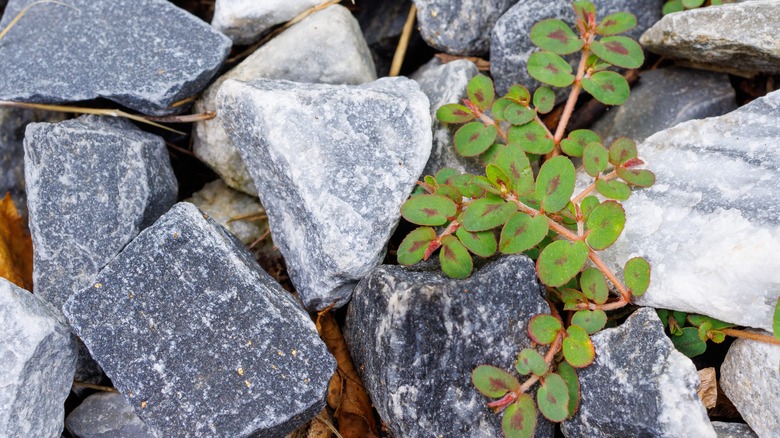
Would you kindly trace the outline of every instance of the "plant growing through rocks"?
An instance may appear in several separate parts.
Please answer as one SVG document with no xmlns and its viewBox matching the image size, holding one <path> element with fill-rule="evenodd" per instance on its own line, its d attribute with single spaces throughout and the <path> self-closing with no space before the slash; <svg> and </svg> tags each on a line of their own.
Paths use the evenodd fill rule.
<svg viewBox="0 0 780 438">
<path fill-rule="evenodd" d="M 731 3 L 733 3 L 733 0 L 667 0 L 663 6 L 662 13 L 665 15 L 675 12 L 698 8 L 705 6 L 713 6 Z"/>
</svg>

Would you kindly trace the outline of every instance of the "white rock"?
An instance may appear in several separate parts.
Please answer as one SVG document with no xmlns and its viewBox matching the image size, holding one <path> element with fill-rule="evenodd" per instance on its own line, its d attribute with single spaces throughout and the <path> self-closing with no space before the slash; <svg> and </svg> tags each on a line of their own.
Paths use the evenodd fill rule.
<svg viewBox="0 0 780 438">
<path fill-rule="evenodd" d="M 249 44 L 259 39 L 260 36 L 276 25 L 286 22 L 308 9 L 320 3 L 322 0 L 217 0 L 215 4 L 214 16 L 211 24 L 215 28 L 230 37 L 235 44 Z"/>
<path fill-rule="evenodd" d="M 246 244 L 253 242 L 259 238 L 265 230 L 259 225 L 257 220 L 247 221 L 234 219 L 242 216 L 263 214 L 264 210 L 258 199 L 230 189 L 222 180 L 216 180 L 207 184 L 186 201 L 191 203 L 210 216 L 217 222 Z"/>
</svg>

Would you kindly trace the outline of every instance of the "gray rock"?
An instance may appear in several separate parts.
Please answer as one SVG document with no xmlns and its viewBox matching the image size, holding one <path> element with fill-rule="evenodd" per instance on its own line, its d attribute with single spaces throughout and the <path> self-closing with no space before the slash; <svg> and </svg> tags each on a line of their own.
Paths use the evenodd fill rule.
<svg viewBox="0 0 780 438">
<path fill-rule="evenodd" d="M 0 277 L 0 355 L 2 362 L 0 369 L 0 435 L 8 437 L 57 437 L 62 433 L 64 417 L 64 404 L 72 384 L 76 358 L 76 347 L 75 340 L 65 322 L 44 301 Z"/>
<path fill-rule="evenodd" d="M 90 284 L 96 273 L 145 227 L 151 224 L 176 201 L 177 184 L 171 168 L 166 146 L 162 138 L 142 131 L 126 120 L 93 116 L 84 116 L 56 124 L 38 123 L 28 125 L 25 140 L 25 170 L 30 218 L 30 227 L 34 248 L 34 276 L 35 294 L 59 309 L 69 296 Z"/>
<path fill-rule="evenodd" d="M 618 272 L 627 260 L 637 255 L 646 257 L 652 266 L 653 276 L 648 291 L 635 302 L 641 305 L 703 314 L 740 325 L 771 329 L 774 306 L 780 294 L 780 272 L 775 261 L 775 250 L 780 244 L 780 217 L 777 213 L 780 192 L 774 181 L 780 180 L 780 151 L 776 139 L 780 137 L 780 92 L 774 92 L 724 116 L 686 122 L 655 134 L 638 146 L 639 153 L 657 177 L 653 188 L 635 191 L 624 204 L 627 218 L 626 227 L 620 239 L 601 255 L 607 265 Z"/>
<path fill-rule="evenodd" d="M 736 4 L 728 4 L 713 8 L 701 8 L 667 15 L 643 35 L 640 41 L 646 49 L 669 58 L 685 60 L 698 67 L 740 74 L 751 74 L 757 72 L 780 73 L 780 47 L 775 43 L 780 37 L 780 30 L 775 19 L 780 13 L 780 3 L 775 0 L 758 0 Z"/>
<path fill-rule="evenodd" d="M 0 42 L 0 100 L 46 103 L 75 102 L 103 97 L 140 112 L 157 115 L 170 114 L 187 108 L 170 108 L 173 103 L 196 94 L 204 88 L 221 67 L 230 49 L 231 41 L 194 16 L 164 0 L 144 0 L 129 2 L 110 2 L 86 0 L 68 0 L 68 6 L 54 3 L 35 5 Z M 25 0 L 10 0 L 0 25 L 3 29 L 29 1 Z"/>
<path fill-rule="evenodd" d="M 591 337 L 596 351 L 596 358 L 593 364 L 578 371 L 581 390 L 581 402 L 577 413 L 561 425 L 565 437 L 641 437 L 716 437 L 707 415 L 706 411 L 697 394 L 699 379 L 694 365 L 689 359 L 675 349 L 670 339 L 665 335 L 663 327 L 654 309 L 642 308 L 629 317 L 620 327 L 605 330 Z"/>
<path fill-rule="evenodd" d="M 94 284 L 73 296 L 63 308 L 66 317 L 136 413 L 159 436 L 180 436 L 184 433 L 214 437 L 281 437 L 318 413 L 324 405 L 327 387 L 336 363 L 318 336 L 313 322 L 297 302 L 263 271 L 240 242 L 190 203 L 179 203 L 130 243 L 97 277 Z"/>
<path fill-rule="evenodd" d="M 321 0 L 217 0 L 215 4 L 214 15 L 211 23 L 213 27 L 231 38 L 235 44 L 249 44 L 256 41 L 274 26 L 287 22 L 308 9 L 321 3 Z"/>
<path fill-rule="evenodd" d="M 69 433 L 78 438 L 112 438 L 116 437 L 129 438 L 156 438 L 146 425 L 134 412 L 132 408 L 120 394 L 106 392 L 94 394 L 88 397 L 66 417 L 65 425 Z"/>
<path fill-rule="evenodd" d="M 750 427 L 760 437 L 776 437 L 780 429 L 780 346 L 738 338 L 731 346 L 720 369 L 721 374 L 720 385 L 724 393 L 734 405 Z"/>
<path fill-rule="evenodd" d="M 436 266 L 429 271 L 425 266 L 407 267 L 384 265 L 376 269 L 358 285 L 348 311 L 344 333 L 349 349 L 375 407 L 393 435 L 399 437 L 446 436 L 495 437 L 501 434 L 500 418 L 485 405 L 491 400 L 478 393 L 471 381 L 471 372 L 477 365 L 490 364 L 507 370 L 511 369 L 520 349 L 531 346 L 527 333 L 527 322 L 535 315 L 550 312 L 542 296 L 543 289 L 537 280 L 533 262 L 525 256 L 507 256 L 488 262 L 467 279 L 456 280 L 445 277 Z M 553 436 L 552 424 L 539 417 L 536 437 Z"/>
<path fill-rule="evenodd" d="M 248 164 L 268 215 L 273 238 L 285 259 L 291 279 L 307 308 L 311 310 L 321 310 L 333 304 L 338 308 L 348 301 L 355 284 L 383 261 L 386 244 L 400 218 L 400 207 L 407 198 L 427 162 L 431 146 L 431 121 L 428 100 L 414 81 L 401 77 L 381 79 L 372 83 L 353 87 L 265 80 L 260 79 L 247 83 L 231 80 L 225 82 L 218 98 L 218 109 L 222 112 L 224 127 Z"/>
<path fill-rule="evenodd" d="M 196 112 L 216 111 L 216 95 L 227 78 L 246 81 L 258 78 L 283 79 L 305 83 L 359 84 L 376 80 L 376 73 L 369 49 L 361 33 L 359 25 L 346 8 L 335 5 L 313 14 L 285 31 L 257 50 L 239 65 L 221 77 L 206 90 L 195 106 Z M 211 167 L 233 188 L 257 196 L 257 189 L 236 148 L 222 127 L 219 112 L 215 119 L 199 122 L 195 125 L 193 147 L 194 154 Z"/>
<path fill-rule="evenodd" d="M 234 219 L 244 216 L 263 214 L 264 210 L 258 199 L 230 189 L 222 180 L 217 180 L 207 184 L 186 201 L 193 204 L 229 231 L 245 244 L 253 242 L 259 238 L 265 230 L 260 225 L 260 220 L 247 221 Z"/>
<path fill-rule="evenodd" d="M 758 436 L 747 424 L 741 423 L 730 423 L 713 421 L 712 424 L 718 438 L 758 438 Z"/>
<path fill-rule="evenodd" d="M 652 134 L 685 121 L 723 115 L 737 108 L 735 94 L 727 75 L 680 68 L 665 68 L 642 72 L 640 81 L 632 87 L 630 98 L 623 105 L 612 108 L 591 128 L 601 136 L 606 146 L 616 138 L 626 136 L 637 142 L 643 141 Z"/>
<path fill-rule="evenodd" d="M 465 172 L 480 174 L 484 169 L 478 159 L 461 157 L 455 150 L 452 139 L 455 132 L 461 125 L 451 126 L 439 122 L 436 118 L 436 112 L 440 106 L 451 103 L 461 103 L 462 99 L 467 97 L 466 89 L 468 81 L 479 73 L 475 64 L 467 60 L 459 60 L 443 64 L 438 59 L 434 58 L 414 73 L 411 78 L 419 83 L 421 90 L 429 97 L 433 134 L 433 145 L 430 157 L 422 175 L 433 175 L 442 168 L 449 167 Z"/>
<path fill-rule="evenodd" d="M 571 0 L 525 0 L 517 3 L 498 20 L 493 28 L 490 42 L 491 62 L 491 74 L 495 82 L 497 91 L 502 94 L 506 93 L 512 84 L 522 84 L 532 91 L 539 87 L 541 83 L 532 78 L 527 71 L 527 61 L 531 54 L 539 49 L 530 41 L 530 29 L 539 21 L 549 18 L 559 18 L 573 26 L 575 18 Z M 625 35 L 636 39 L 647 29 L 660 19 L 663 0 L 594 0 L 598 19 L 619 11 L 627 11 L 637 16 L 638 25 Z M 570 59 L 575 70 L 579 61 L 579 54 L 565 57 Z"/>
</svg>

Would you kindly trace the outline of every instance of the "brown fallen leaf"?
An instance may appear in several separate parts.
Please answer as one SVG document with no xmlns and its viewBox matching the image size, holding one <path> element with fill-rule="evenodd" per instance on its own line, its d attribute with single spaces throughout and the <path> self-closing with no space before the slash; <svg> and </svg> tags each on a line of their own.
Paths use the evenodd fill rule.
<svg viewBox="0 0 780 438">
<path fill-rule="evenodd" d="M 18 212 L 9 192 L 0 202 L 0 276 L 27 290 L 32 292 L 32 272 L 33 258 L 31 237 L 26 230 L 23 219 Z"/>
<path fill-rule="evenodd" d="M 706 409 L 715 408 L 718 396 L 718 392 L 716 376 L 716 372 L 714 367 L 710 367 L 699 370 L 698 373 L 700 381 L 700 385 L 698 389 L 698 395 Z"/>
</svg>

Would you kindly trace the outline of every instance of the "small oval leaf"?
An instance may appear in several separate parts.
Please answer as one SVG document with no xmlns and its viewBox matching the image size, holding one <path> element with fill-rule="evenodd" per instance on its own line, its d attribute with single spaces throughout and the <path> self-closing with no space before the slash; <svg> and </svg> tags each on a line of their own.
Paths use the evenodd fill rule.
<svg viewBox="0 0 780 438">
<path fill-rule="evenodd" d="M 496 126 L 487 126 L 480 122 L 472 122 L 463 126 L 457 130 L 453 138 L 454 145 L 458 153 L 465 157 L 477 156 L 489 148 L 495 141 L 497 134 Z"/>
<path fill-rule="evenodd" d="M 520 126 L 530 122 L 536 117 L 536 111 L 532 109 L 517 103 L 510 103 L 504 110 L 504 116 L 505 120 L 514 125 Z"/>
<path fill-rule="evenodd" d="M 619 177 L 629 184 L 645 188 L 652 186 L 655 182 L 655 176 L 651 171 L 643 169 L 628 169 L 621 167 L 616 168 L 618 177 Z"/>
<path fill-rule="evenodd" d="M 512 184 L 513 190 L 518 196 L 522 196 L 533 190 L 534 177 L 530 162 L 522 149 L 518 145 L 510 144 L 504 147 L 497 155 L 495 159 L 495 164 L 502 169 L 509 178 Z"/>
<path fill-rule="evenodd" d="M 484 187 L 477 183 L 479 177 L 469 174 L 459 174 L 461 175 L 456 175 L 451 178 L 450 183 L 452 185 L 465 197 L 476 198 L 483 196 L 486 191 Z"/>
<path fill-rule="evenodd" d="M 437 239 L 436 233 L 432 228 L 426 227 L 422 227 L 416 229 L 409 233 L 399 246 L 397 253 L 397 259 L 399 264 L 406 265 L 412 265 L 422 260 L 427 249 L 432 242 Z"/>
<path fill-rule="evenodd" d="M 541 281 L 546 285 L 552 287 L 557 287 L 565 284 L 582 270 L 588 258 L 588 247 L 584 242 L 580 241 L 570 242 L 562 240 L 557 240 L 546 247 L 541 252 L 537 261 L 537 273 Z"/>
<path fill-rule="evenodd" d="M 546 128 L 537 122 L 533 121 L 521 126 L 513 126 L 509 129 L 508 136 L 509 143 L 518 145 L 521 149 L 528 153 L 537 154 L 546 154 L 554 149 L 554 140 L 548 137 Z"/>
<path fill-rule="evenodd" d="M 589 195 L 584 198 L 580 204 L 581 212 L 585 221 L 587 221 L 591 211 L 600 204 L 599 199 L 593 195 Z"/>
<path fill-rule="evenodd" d="M 524 393 L 519 396 L 517 400 L 508 407 L 505 411 L 502 420 L 502 431 L 505 438 L 531 438 L 534 436 L 537 418 L 536 407 L 533 399 L 530 394 Z"/>
<path fill-rule="evenodd" d="M 473 261 L 468 251 L 458 238 L 448 234 L 441 239 L 442 245 L 439 255 L 440 262 L 442 270 L 447 277 L 458 279 L 467 278 L 471 273 L 473 269 Z"/>
<path fill-rule="evenodd" d="M 495 253 L 497 249 L 497 244 L 494 232 L 490 230 L 478 232 L 472 232 L 468 231 L 463 227 L 459 227 L 456 233 L 456 235 L 467 249 L 476 255 L 483 257 L 489 257 Z"/>
<path fill-rule="evenodd" d="M 470 231 L 481 231 L 488 230 L 503 225 L 517 208 L 515 204 L 508 203 L 500 197 L 489 196 L 484 198 L 476 199 L 469 205 L 464 214 L 463 224 L 466 229 Z"/>
<path fill-rule="evenodd" d="M 624 279 L 626 287 L 628 287 L 634 296 L 640 296 L 645 293 L 649 286 L 651 273 L 651 268 L 648 262 L 644 258 L 636 257 L 627 261 L 624 270 Z"/>
<path fill-rule="evenodd" d="M 596 180 L 595 187 L 597 192 L 607 198 L 622 201 L 627 200 L 631 194 L 631 190 L 629 186 L 621 181 L 615 180 Z"/>
<path fill-rule="evenodd" d="M 605 201 L 593 209 L 587 222 L 587 226 L 589 231 L 586 240 L 590 247 L 596 250 L 603 250 L 610 246 L 618 239 L 624 228 L 626 220 L 625 211 L 621 205 L 614 201 Z"/>
<path fill-rule="evenodd" d="M 485 396 L 493 398 L 501 398 L 509 392 L 513 392 L 518 390 L 520 385 L 517 379 L 508 372 L 491 365 L 480 365 L 472 371 L 472 381 L 476 389 Z"/>
<path fill-rule="evenodd" d="M 499 243 L 500 251 L 504 254 L 515 254 L 523 252 L 535 246 L 542 241 L 548 232 L 549 224 L 545 216 L 539 215 L 532 217 L 525 213 L 517 212 L 509 218 L 502 230 Z"/>
<path fill-rule="evenodd" d="M 516 84 L 511 86 L 508 92 L 505 97 L 523 105 L 526 106 L 530 103 L 531 96 L 527 88 L 521 85 Z"/>
<path fill-rule="evenodd" d="M 607 314 L 602 310 L 598 309 L 596 310 L 580 310 L 576 312 L 572 318 L 572 323 L 580 326 L 584 328 L 588 334 L 595 334 L 605 327 L 607 320 Z"/>
<path fill-rule="evenodd" d="M 603 60 L 618 67 L 633 69 L 641 67 L 644 62 L 644 55 L 641 46 L 631 38 L 623 36 L 609 36 L 597 41 L 592 42 L 590 46 L 593 53 Z"/>
<path fill-rule="evenodd" d="M 519 353 L 515 368 L 520 375 L 527 375 L 532 373 L 538 376 L 543 376 L 547 371 L 547 365 L 544 359 L 540 353 L 534 349 L 526 348 Z"/>
<path fill-rule="evenodd" d="M 559 364 L 556 371 L 563 379 L 567 386 L 569 394 L 568 413 L 568 418 L 572 417 L 577 411 L 580 401 L 580 385 L 576 370 L 564 361 Z"/>
<path fill-rule="evenodd" d="M 536 187 L 536 195 L 541 201 L 541 207 L 544 212 L 553 213 L 563 209 L 569 202 L 574 191 L 575 179 L 575 169 L 570 159 L 564 156 L 556 156 L 546 161 L 541 167 L 537 178 Z"/>
<path fill-rule="evenodd" d="M 401 215 L 408 221 L 418 225 L 431 226 L 437 226 L 442 225 L 455 216 L 457 209 L 457 205 L 449 198 L 445 196 L 432 194 L 425 194 L 412 197 L 406 201 L 401 208 Z"/>
<path fill-rule="evenodd" d="M 550 315 L 540 314 L 531 318 L 528 325 L 528 333 L 533 342 L 542 345 L 548 345 L 555 341 L 555 339 L 559 331 L 563 329 L 560 320 Z"/>
<path fill-rule="evenodd" d="M 606 302 L 609 295 L 608 286 L 605 278 L 601 271 L 595 268 L 587 268 L 582 273 L 580 277 L 580 285 L 583 293 L 589 300 L 601 305 Z"/>
<path fill-rule="evenodd" d="M 599 143 L 590 143 L 585 148 L 583 152 L 583 166 L 587 174 L 595 178 L 597 176 L 607 168 L 608 164 L 608 151 L 604 146 Z"/>
<path fill-rule="evenodd" d="M 540 387 L 537 392 L 537 402 L 540 412 L 549 420 L 555 422 L 562 422 L 568 417 L 569 413 L 568 407 L 569 401 L 569 392 L 568 387 L 562 377 L 554 373 L 545 376 Z"/>
<path fill-rule="evenodd" d="M 469 100 L 477 106 L 480 110 L 485 111 L 492 105 L 495 98 L 495 92 L 492 80 L 484 75 L 480 74 L 473 77 L 469 82 L 467 86 L 467 92 Z"/>
<path fill-rule="evenodd" d="M 580 326 L 576 325 L 571 325 L 567 330 L 568 335 L 563 341 L 563 351 L 565 360 L 574 368 L 582 368 L 591 364 L 595 358 L 595 349 L 589 336 L 586 330 Z"/>
<path fill-rule="evenodd" d="M 695 357 L 705 352 L 707 347 L 706 342 L 701 340 L 699 336 L 699 332 L 698 328 L 690 327 L 683 327 L 680 335 L 674 335 L 670 337 L 676 349 L 685 355 L 690 358 Z"/>
<path fill-rule="evenodd" d="M 610 71 L 601 71 L 593 74 L 590 78 L 584 78 L 582 81 L 582 87 L 597 100 L 607 105 L 619 105 L 624 103 L 628 98 L 630 93 L 630 89 L 626 80 L 620 74 Z"/>
<path fill-rule="evenodd" d="M 591 143 L 601 143 L 601 138 L 593 131 L 586 129 L 580 129 L 571 132 L 566 139 L 561 141 L 561 150 L 569 156 L 577 157 L 581 157 L 586 146 Z"/>
<path fill-rule="evenodd" d="M 474 116 L 466 106 L 458 104 L 448 104 L 442 106 L 437 110 L 436 115 L 437 119 L 441 122 L 454 124 L 465 123 L 474 119 Z"/>
<path fill-rule="evenodd" d="M 636 144 L 634 141 L 626 137 L 621 137 L 613 141 L 609 148 L 609 162 L 616 166 L 620 165 L 638 156 Z"/>
<path fill-rule="evenodd" d="M 535 79 L 546 84 L 558 87 L 566 87 L 572 84 L 575 78 L 572 72 L 572 67 L 562 58 L 558 55 L 551 52 L 534 52 L 528 59 L 527 66 L 529 74 Z"/>
<path fill-rule="evenodd" d="M 553 90 L 548 87 L 539 87 L 535 92 L 533 98 L 533 103 L 535 107 L 539 113 L 544 114 L 548 113 L 554 108 L 555 102 L 555 94 Z"/>
<path fill-rule="evenodd" d="M 584 44 L 582 40 L 575 34 L 568 24 L 559 19 L 550 18 L 536 23 L 532 28 L 530 34 L 531 41 L 540 48 L 560 55 L 565 55 L 573 53 L 579 50 Z"/>
<path fill-rule="evenodd" d="M 626 32 L 634 28 L 637 24 L 636 16 L 627 12 L 618 12 L 606 16 L 599 24 L 596 29 L 597 34 L 605 36 L 615 35 Z"/>
</svg>

